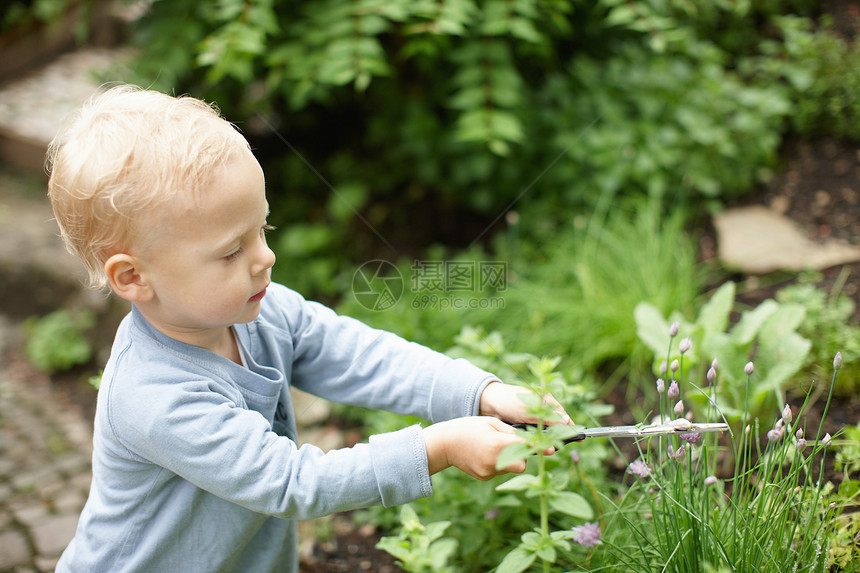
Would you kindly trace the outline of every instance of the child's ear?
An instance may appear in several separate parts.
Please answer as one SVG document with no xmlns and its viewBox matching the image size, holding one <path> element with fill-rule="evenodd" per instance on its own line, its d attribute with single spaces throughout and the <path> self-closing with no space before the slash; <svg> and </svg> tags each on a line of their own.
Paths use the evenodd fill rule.
<svg viewBox="0 0 860 573">
<path fill-rule="evenodd" d="M 108 258 L 104 265 L 105 270 L 110 287 L 114 293 L 124 299 L 134 302 L 146 302 L 152 299 L 153 291 L 141 275 L 141 261 L 134 256 L 122 253 L 117 253 Z"/>
</svg>

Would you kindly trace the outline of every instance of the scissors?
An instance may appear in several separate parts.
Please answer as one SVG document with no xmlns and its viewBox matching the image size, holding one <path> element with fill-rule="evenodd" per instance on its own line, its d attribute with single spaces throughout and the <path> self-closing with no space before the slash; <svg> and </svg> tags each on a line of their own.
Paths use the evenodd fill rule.
<svg viewBox="0 0 860 573">
<path fill-rule="evenodd" d="M 618 437 L 641 438 L 662 435 L 719 432 L 727 431 L 730 427 L 725 423 L 691 423 L 683 419 L 667 423 L 651 425 L 639 425 L 596 427 L 583 429 L 579 434 L 564 440 L 565 444 L 582 441 L 588 438 L 611 438 Z M 538 424 L 513 424 L 512 427 L 519 429 L 536 428 Z"/>
</svg>

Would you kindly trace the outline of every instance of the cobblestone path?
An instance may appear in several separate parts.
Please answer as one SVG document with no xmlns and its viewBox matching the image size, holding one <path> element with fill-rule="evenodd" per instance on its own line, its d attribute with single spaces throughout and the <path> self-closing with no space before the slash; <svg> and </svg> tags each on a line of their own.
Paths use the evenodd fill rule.
<svg viewBox="0 0 860 573">
<path fill-rule="evenodd" d="M 60 554 L 73 536 L 80 512 L 86 500 L 91 478 L 91 425 L 69 399 L 55 390 L 46 376 L 33 371 L 30 366 L 6 351 L 0 364 L 0 573 L 41 573 L 53 571 Z M 4 324 L 0 330 L 7 337 L 13 327 Z"/>
</svg>

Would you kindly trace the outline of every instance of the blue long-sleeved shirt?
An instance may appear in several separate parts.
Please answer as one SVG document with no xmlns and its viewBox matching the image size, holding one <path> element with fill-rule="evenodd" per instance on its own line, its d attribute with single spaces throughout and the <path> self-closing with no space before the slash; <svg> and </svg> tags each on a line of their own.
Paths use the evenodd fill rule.
<svg viewBox="0 0 860 573">
<path fill-rule="evenodd" d="M 432 494 L 423 439 L 419 426 L 370 437 L 369 443 L 324 453 L 310 444 L 298 448 L 289 385 L 333 401 L 419 416 L 436 421 L 477 414 L 482 390 L 494 377 L 465 361 L 453 359 L 336 313 L 275 283 L 268 290 L 257 320 L 233 326 L 246 366 L 167 337 L 150 325 L 136 308 L 121 323 L 102 379 L 95 419 L 92 487 L 75 535 L 58 563 L 57 572 L 180 572 L 187 573 L 297 571 L 296 521 L 360 507 L 401 504 Z"/>
</svg>

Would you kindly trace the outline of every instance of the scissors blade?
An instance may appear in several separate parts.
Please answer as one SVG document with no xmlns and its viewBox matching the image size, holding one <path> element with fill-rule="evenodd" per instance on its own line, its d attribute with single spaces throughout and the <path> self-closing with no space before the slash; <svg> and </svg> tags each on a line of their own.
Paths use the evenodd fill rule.
<svg viewBox="0 0 860 573">
<path fill-rule="evenodd" d="M 614 438 L 618 437 L 641 438 L 658 435 L 718 432 L 726 431 L 730 428 L 724 423 L 677 424 L 667 423 L 645 426 L 613 426 L 586 428 L 579 434 L 564 440 L 564 444 L 581 441 L 587 438 Z M 535 428 L 536 424 L 513 424 L 513 427 L 520 429 Z"/>
<path fill-rule="evenodd" d="M 616 426 L 587 428 L 580 434 L 583 438 L 596 437 L 630 437 L 634 438 L 661 435 L 719 432 L 728 430 L 728 425 L 724 423 L 706 423 L 683 425 L 676 426 L 670 423 L 645 426 Z"/>
</svg>

